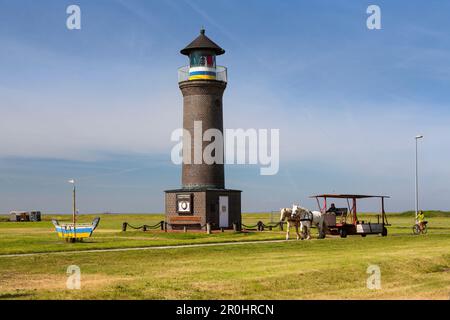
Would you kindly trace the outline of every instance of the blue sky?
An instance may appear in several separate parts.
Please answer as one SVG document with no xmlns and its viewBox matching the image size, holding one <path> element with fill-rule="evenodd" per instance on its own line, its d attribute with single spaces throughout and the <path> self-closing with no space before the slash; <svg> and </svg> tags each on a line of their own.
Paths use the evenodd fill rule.
<svg viewBox="0 0 450 320">
<path fill-rule="evenodd" d="M 182 98 L 177 85 L 177 68 L 188 63 L 178 51 L 195 38 L 203 25 L 210 37 L 228 51 L 217 62 L 228 67 L 229 83 L 224 98 L 225 128 L 280 129 L 280 172 L 274 176 L 260 176 L 258 166 L 226 166 L 227 187 L 243 189 L 243 211 L 274 210 L 298 202 L 315 209 L 315 203 L 308 199 L 309 195 L 322 192 L 388 194 L 392 196 L 387 205 L 390 212 L 414 208 L 414 136 L 420 132 L 426 136 L 420 146 L 421 202 L 424 209 L 449 209 L 450 179 L 450 3 L 440 1 L 369 1 L 238 1 L 128 0 L 54 1 L 0 0 L 0 213 L 16 209 L 40 209 L 46 212 L 70 212 L 70 178 L 78 179 L 80 212 L 161 212 L 163 208 L 163 190 L 180 187 L 181 168 L 170 162 L 170 133 L 182 124 Z M 82 30 L 70 31 L 66 28 L 66 7 L 72 4 L 80 5 L 82 12 Z M 368 30 L 366 9 L 369 4 L 379 4 L 382 14 L 382 30 Z M 374 211 L 376 203 L 369 203 L 361 208 Z"/>
</svg>

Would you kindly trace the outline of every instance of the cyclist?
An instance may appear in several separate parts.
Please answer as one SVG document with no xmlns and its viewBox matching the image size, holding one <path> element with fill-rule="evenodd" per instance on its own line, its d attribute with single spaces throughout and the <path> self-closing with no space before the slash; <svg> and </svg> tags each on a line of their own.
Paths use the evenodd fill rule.
<svg viewBox="0 0 450 320">
<path fill-rule="evenodd" d="M 420 210 L 418 215 L 417 216 L 417 222 L 419 226 L 420 232 L 422 232 L 424 228 L 424 223 L 425 219 L 424 212 L 421 210 Z"/>
</svg>

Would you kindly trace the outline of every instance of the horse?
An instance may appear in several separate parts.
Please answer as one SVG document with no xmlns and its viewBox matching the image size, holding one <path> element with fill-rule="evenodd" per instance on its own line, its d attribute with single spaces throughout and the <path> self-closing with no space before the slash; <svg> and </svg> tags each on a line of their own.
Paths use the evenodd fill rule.
<svg viewBox="0 0 450 320">
<path fill-rule="evenodd" d="M 288 208 L 284 208 L 280 209 L 280 223 L 285 222 L 283 221 L 287 220 L 286 235 L 286 240 L 289 240 L 289 236 L 291 224 L 295 226 L 295 228 L 297 236 L 297 240 L 301 239 L 300 238 L 299 228 L 301 223 L 300 221 L 300 217 L 298 215 L 293 217 L 292 213 L 292 209 Z"/>
<path fill-rule="evenodd" d="M 319 232 L 319 239 L 325 238 L 326 230 L 326 225 L 324 217 L 321 212 L 317 211 L 311 211 L 307 209 L 294 204 L 292 211 L 292 218 L 295 220 L 300 220 L 301 226 L 300 230 L 301 230 L 302 239 L 306 238 L 307 240 L 311 239 L 310 231 L 313 224 L 317 227 Z"/>
</svg>

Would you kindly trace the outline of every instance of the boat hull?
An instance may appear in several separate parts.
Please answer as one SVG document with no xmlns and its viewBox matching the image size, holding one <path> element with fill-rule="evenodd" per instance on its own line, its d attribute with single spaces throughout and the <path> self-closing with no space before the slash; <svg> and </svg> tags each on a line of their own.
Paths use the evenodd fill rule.
<svg viewBox="0 0 450 320">
<path fill-rule="evenodd" d="M 68 241 L 73 242 L 77 240 L 81 240 L 85 238 L 89 238 L 97 227 L 101 218 L 96 217 L 91 224 L 81 224 L 65 223 L 61 224 L 55 219 L 51 220 L 59 237 Z"/>
</svg>

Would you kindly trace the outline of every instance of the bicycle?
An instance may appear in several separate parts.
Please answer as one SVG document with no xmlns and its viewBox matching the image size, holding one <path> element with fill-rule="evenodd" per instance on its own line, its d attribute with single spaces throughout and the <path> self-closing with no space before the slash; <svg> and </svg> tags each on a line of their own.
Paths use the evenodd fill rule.
<svg viewBox="0 0 450 320">
<path fill-rule="evenodd" d="M 413 233 L 416 235 L 422 234 L 426 234 L 427 232 L 427 221 L 423 221 L 422 224 L 422 231 L 420 228 L 419 223 L 416 223 L 413 227 Z"/>
</svg>

